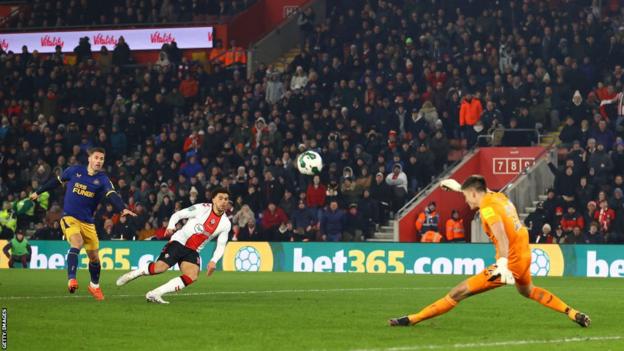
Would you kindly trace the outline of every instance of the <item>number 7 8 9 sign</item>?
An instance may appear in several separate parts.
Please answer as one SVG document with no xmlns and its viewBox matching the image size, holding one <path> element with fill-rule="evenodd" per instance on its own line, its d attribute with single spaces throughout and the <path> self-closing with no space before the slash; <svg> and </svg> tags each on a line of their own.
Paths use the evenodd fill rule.
<svg viewBox="0 0 624 351">
<path fill-rule="evenodd" d="M 493 174 L 498 175 L 513 174 L 517 174 L 534 164 L 534 158 L 513 158 L 493 158 Z"/>
</svg>

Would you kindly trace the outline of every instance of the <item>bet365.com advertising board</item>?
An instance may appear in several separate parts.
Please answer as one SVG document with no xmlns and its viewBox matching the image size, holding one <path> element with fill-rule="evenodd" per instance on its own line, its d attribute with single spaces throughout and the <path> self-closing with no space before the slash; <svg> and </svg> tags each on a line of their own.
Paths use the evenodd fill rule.
<svg viewBox="0 0 624 351">
<path fill-rule="evenodd" d="M 408 243 L 289 243 L 245 242 L 229 242 L 218 268 L 227 271 L 268 272 L 321 272 L 354 273 L 433 274 L 471 275 L 479 272 L 494 262 L 494 247 L 490 244 L 430 244 Z M 624 246 L 618 245 L 532 245 L 531 274 L 537 276 L 624 277 Z M 144 242 L 108 241 L 100 243 L 100 256 L 103 269 L 126 270 L 136 268 L 156 259 L 165 243 L 152 241 Z M 62 241 L 32 241 L 31 269 L 64 269 L 68 244 Z M 201 253 L 202 270 L 211 257 L 216 243 L 209 243 Z M 80 268 L 87 268 L 88 260 L 83 249 L 79 258 Z M 7 258 L 0 253 L 0 268 L 7 268 Z M 5 246 L 7 241 L 0 241 L 0 248 Z"/>
</svg>

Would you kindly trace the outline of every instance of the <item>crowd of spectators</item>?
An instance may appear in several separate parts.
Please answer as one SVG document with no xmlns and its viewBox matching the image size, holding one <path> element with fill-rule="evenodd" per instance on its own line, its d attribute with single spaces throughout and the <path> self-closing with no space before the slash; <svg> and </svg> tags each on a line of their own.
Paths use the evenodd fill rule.
<svg viewBox="0 0 624 351">
<path fill-rule="evenodd" d="M 327 20 L 310 27 L 309 21 L 299 21 L 305 28 L 303 49 L 284 73 L 262 64 L 249 78 L 243 72 L 187 60 L 181 55 L 168 55 L 168 63 L 128 69 L 100 56 L 96 60 L 86 51 L 76 65 L 66 65 L 60 52 L 46 57 L 32 52 L 0 53 L 1 151 L 0 196 L 8 207 L 64 167 L 85 160 L 88 147 L 101 146 L 107 150 L 107 173 L 130 208 L 139 214 L 136 218 L 120 219 L 106 203 L 96 213 L 97 228 L 102 239 L 163 238 L 166 221 L 174 211 L 210 199 L 210 189 L 218 184 L 230 190 L 234 236 L 250 240 L 362 240 L 370 237 L 376 226 L 387 222 L 406 201 L 447 167 L 449 151 L 456 145 L 472 147 L 489 139 L 479 137 L 498 127 L 552 130 L 567 116 L 588 126 L 584 131 L 600 129 L 600 120 L 615 124 L 606 105 L 600 110 L 599 102 L 622 90 L 624 73 L 618 63 L 624 62 L 622 21 L 624 10 L 582 1 L 466 1 L 448 2 L 401 0 L 352 1 L 328 1 Z M 59 237 L 56 219 L 61 213 L 62 190 L 56 191 L 46 205 L 36 204 L 30 213 L 24 212 L 22 225 L 37 225 L 36 237 Z M 293 162 L 299 152 L 308 149 L 318 150 L 326 163 L 321 176 L 309 177 L 296 173 Z M 503 134 L 503 145 L 526 145 L 531 139 L 514 137 L 513 132 Z M 610 183 L 612 178 L 594 167 L 593 172 Z"/>
<path fill-rule="evenodd" d="M 184 23 L 188 22 L 203 21 L 210 17 L 221 18 L 234 15 L 244 10 L 253 4 L 257 0 L 112 0 L 108 1 L 86 0 L 34 0 L 9 23 L 12 28 L 26 29 L 35 27 L 41 28 L 76 26 L 102 26 L 158 24 Z"/>
</svg>

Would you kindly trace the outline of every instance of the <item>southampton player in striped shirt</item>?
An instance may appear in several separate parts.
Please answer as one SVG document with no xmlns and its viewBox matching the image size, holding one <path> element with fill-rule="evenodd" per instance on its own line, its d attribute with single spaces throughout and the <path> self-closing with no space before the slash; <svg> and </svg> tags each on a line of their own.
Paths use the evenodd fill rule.
<svg viewBox="0 0 624 351">
<path fill-rule="evenodd" d="M 229 200 L 229 194 L 227 190 L 219 187 L 212 190 L 212 203 L 197 204 L 174 213 L 171 217 L 166 230 L 166 236 L 174 233 L 169 241 L 164 247 L 158 259 L 146 266 L 129 272 L 121 276 L 117 281 L 117 286 L 122 286 L 135 279 L 143 276 L 161 274 L 176 264 L 179 264 L 182 275 L 172 279 L 168 282 L 146 294 L 147 301 L 164 304 L 170 303 L 162 299 L 162 295 L 183 289 L 197 279 L 200 269 L 200 260 L 199 253 L 206 244 L 213 239 L 217 241 L 217 246 L 207 267 L 207 275 L 210 276 L 214 272 L 217 263 L 223 256 L 231 228 L 231 224 L 228 218 L 224 213 Z M 188 220 L 180 230 L 175 230 L 176 224 L 183 219 Z"/>
<path fill-rule="evenodd" d="M 94 223 L 94 213 L 102 198 L 106 197 L 118 212 L 123 216 L 129 215 L 136 216 L 136 214 L 126 208 L 121 198 L 116 192 L 112 183 L 102 170 L 106 151 L 102 148 L 91 148 L 88 152 L 88 166 L 79 165 L 71 166 L 64 170 L 61 176 L 52 178 L 29 196 L 34 202 L 41 193 L 52 190 L 61 185 L 66 185 L 63 212 L 63 216 L 60 220 L 60 225 L 66 239 L 71 246 L 67 255 L 68 279 L 68 291 L 73 294 L 78 288 L 76 274 L 80 249 L 84 246 L 89 260 L 89 270 L 91 278 L 88 290 L 97 300 L 103 300 L 104 296 L 99 285 L 99 280 L 101 267 L 99 257 L 99 242 Z"/>
<path fill-rule="evenodd" d="M 516 211 L 515 207 L 504 194 L 488 190 L 483 175 L 474 175 L 467 178 L 462 185 L 451 179 L 442 180 L 440 186 L 444 189 L 463 193 L 466 201 L 470 208 L 479 210 L 482 221 L 483 228 L 495 247 L 496 251 L 496 263 L 475 276 L 471 277 L 460 283 L 442 298 L 415 314 L 389 320 L 390 326 L 405 326 L 417 324 L 424 320 L 438 316 L 451 310 L 461 301 L 473 295 L 479 294 L 502 286 L 514 284 L 520 294 L 556 311 L 564 314 L 571 320 L 583 327 L 588 327 L 591 319 L 585 314 L 574 309 L 550 292 L 533 284 L 530 271 L 531 257 L 527 228 L 522 225 Z"/>
</svg>

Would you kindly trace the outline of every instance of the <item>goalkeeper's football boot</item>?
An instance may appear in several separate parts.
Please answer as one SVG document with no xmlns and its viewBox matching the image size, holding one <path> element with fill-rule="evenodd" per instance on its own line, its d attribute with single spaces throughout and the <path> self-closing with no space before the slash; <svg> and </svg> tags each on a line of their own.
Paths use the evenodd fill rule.
<svg viewBox="0 0 624 351">
<path fill-rule="evenodd" d="M 69 293 L 73 294 L 78 288 L 78 283 L 76 279 L 69 279 L 68 284 L 68 289 Z"/>
<path fill-rule="evenodd" d="M 88 291 L 95 299 L 99 301 L 104 300 L 104 296 L 100 287 L 92 287 L 90 284 L 88 287 Z"/>
<path fill-rule="evenodd" d="M 585 314 L 581 312 L 577 312 L 575 315 L 574 321 L 581 326 L 586 328 L 590 326 L 591 321 L 589 317 Z"/>
<path fill-rule="evenodd" d="M 410 321 L 408 317 L 406 316 L 401 317 L 392 319 L 389 320 L 389 325 L 392 326 L 408 326 L 410 325 Z"/>
<path fill-rule="evenodd" d="M 161 304 L 169 304 L 169 302 L 162 299 L 162 296 L 152 291 L 150 291 L 145 295 L 147 302 L 149 302 Z"/>
</svg>

